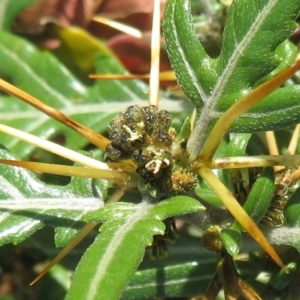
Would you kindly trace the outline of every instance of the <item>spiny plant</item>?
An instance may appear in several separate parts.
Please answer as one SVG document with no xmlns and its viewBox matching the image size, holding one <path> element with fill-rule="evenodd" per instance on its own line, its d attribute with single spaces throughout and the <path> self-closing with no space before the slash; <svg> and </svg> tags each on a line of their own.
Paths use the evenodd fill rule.
<svg viewBox="0 0 300 300">
<path fill-rule="evenodd" d="M 195 107 L 195 121 L 182 120 L 189 115 L 181 101 L 167 99 L 163 93 L 158 107 L 157 59 L 160 26 L 156 22 L 153 31 L 154 50 L 150 88 L 149 104 L 139 99 L 146 99 L 145 85 L 139 82 L 100 81 L 90 86 L 79 81 L 49 53 L 40 51 L 27 42 L 5 31 L 1 31 L 2 76 L 15 85 L 1 79 L 0 88 L 12 96 L 1 95 L 4 109 L 0 131 L 20 140 L 3 136 L 2 143 L 21 160 L 28 157 L 37 146 L 80 164 L 72 166 L 17 160 L 5 149 L 1 149 L 1 198 L 1 243 L 19 243 L 47 224 L 55 227 L 55 244 L 63 247 L 73 239 L 77 242 L 100 222 L 100 232 L 83 256 L 76 270 L 66 299 L 94 299 L 143 298 L 203 295 L 204 299 L 214 299 L 223 285 L 225 294 L 236 298 L 259 299 L 258 294 L 238 275 L 232 258 L 239 254 L 243 232 L 249 233 L 282 269 L 271 281 L 271 287 L 283 290 L 292 280 L 296 264 L 285 266 L 268 240 L 279 245 L 288 244 L 299 250 L 298 236 L 299 210 L 296 189 L 286 205 L 284 219 L 286 226 L 274 229 L 260 228 L 258 223 L 277 225 L 273 209 L 283 210 L 275 201 L 290 192 L 290 184 L 297 182 L 297 172 L 292 174 L 293 180 L 287 181 L 278 175 L 275 182 L 274 166 L 297 167 L 300 157 L 296 155 L 262 155 L 246 156 L 252 150 L 250 138 L 254 132 L 276 130 L 297 124 L 300 119 L 298 100 L 299 86 L 293 84 L 281 87 L 300 67 L 300 62 L 295 62 L 298 49 L 287 39 L 295 28 L 295 20 L 300 10 L 299 1 L 262 1 L 254 4 L 251 0 L 235 1 L 231 6 L 224 31 L 221 53 L 215 60 L 207 55 L 194 30 L 189 0 L 168 0 L 164 16 L 163 29 L 169 57 L 179 85 Z M 152 247 L 152 256 L 164 257 L 166 253 L 165 242 L 174 240 L 173 218 L 180 217 L 206 230 L 201 240 L 208 249 L 218 252 L 220 259 L 208 290 L 204 291 L 202 286 L 187 291 L 188 284 L 175 284 L 168 290 L 168 269 L 162 269 L 167 278 L 161 291 L 159 282 L 150 288 L 137 281 L 126 289 L 126 285 L 137 269 L 144 255 L 146 247 Z M 54 186 L 40 181 L 31 172 L 10 166 L 26 168 L 35 171 L 75 177 L 67 186 Z M 123 73 L 122 67 L 110 56 L 102 52 L 96 57 L 95 68 L 98 73 Z M 74 134 L 79 134 L 106 153 L 99 160 L 67 148 L 81 148 L 86 144 Z M 169 269 L 173 277 L 177 271 L 203 274 L 205 265 L 191 263 Z M 53 133 L 66 136 L 66 148 L 42 139 L 53 137 Z M 49 115 L 50 120 L 12 97 L 17 97 Z M 4 28 L 19 8 L 12 1 Z M 255 167 L 264 168 L 255 181 L 249 170 Z M 136 275 L 152 280 L 158 275 L 155 271 Z M 73 241 L 58 257 L 65 255 L 74 245 Z M 184 123 L 176 130 L 172 128 L 179 121 Z M 57 120 L 73 130 L 68 130 L 53 120 Z M 107 131 L 108 138 L 95 131 Z M 20 89 L 30 91 L 34 97 Z M 289 191 L 281 194 L 283 187 Z M 233 217 L 224 210 L 222 203 Z M 156 0 L 157 17 L 159 4 Z M 163 105 L 172 109 L 162 109 Z M 25 145 L 18 140 L 30 143 Z M 90 178 L 101 179 L 96 182 Z M 192 282 L 194 278 L 186 276 Z"/>
</svg>

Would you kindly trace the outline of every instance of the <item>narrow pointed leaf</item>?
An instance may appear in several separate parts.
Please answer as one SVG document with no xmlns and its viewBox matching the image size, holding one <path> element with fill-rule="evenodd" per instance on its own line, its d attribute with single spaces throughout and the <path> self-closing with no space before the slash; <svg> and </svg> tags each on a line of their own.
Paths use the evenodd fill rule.
<svg viewBox="0 0 300 300">
<path fill-rule="evenodd" d="M 221 232 L 221 239 L 224 246 L 226 250 L 231 256 L 236 257 L 239 252 L 241 244 L 242 236 L 241 237 L 241 232 L 236 230 L 230 229 L 223 229 Z"/>
<path fill-rule="evenodd" d="M 246 148 L 248 144 L 250 137 L 251 139 L 251 134 L 235 134 L 233 135 L 232 135 L 229 143 L 226 149 L 225 156 L 230 156 L 228 157 L 237 156 L 241 156 L 246 155 Z"/>
<path fill-rule="evenodd" d="M 255 222 L 259 222 L 263 217 L 266 213 L 271 203 L 274 193 L 275 188 L 274 185 L 275 176 L 273 168 L 265 168 L 255 182 L 251 190 L 243 207 L 249 215 Z M 243 230 L 241 226 L 236 221 L 232 227 L 234 229 Z"/>
<path fill-rule="evenodd" d="M 199 111 L 206 101 L 210 93 L 211 83 L 216 81 L 216 72 L 212 66 L 212 61 L 206 53 L 197 36 L 192 22 L 190 1 L 184 0 L 170 0 L 172 1 L 167 1 L 164 18 L 163 28 L 168 52 L 170 60 L 178 81 L 186 94 L 192 101 Z"/>
<path fill-rule="evenodd" d="M 300 228 L 300 188 L 297 188 L 296 190 L 289 199 L 289 200 L 286 205 L 285 210 L 285 218 L 287 226 Z"/>
<path fill-rule="evenodd" d="M 297 263 L 293 262 L 290 262 L 286 267 L 286 270 L 287 268 L 288 272 L 283 271 L 285 270 L 280 270 L 271 280 L 270 284 L 274 289 L 278 290 L 282 290 L 288 286 L 291 282 L 293 278 L 295 275 L 297 268 Z"/>
</svg>

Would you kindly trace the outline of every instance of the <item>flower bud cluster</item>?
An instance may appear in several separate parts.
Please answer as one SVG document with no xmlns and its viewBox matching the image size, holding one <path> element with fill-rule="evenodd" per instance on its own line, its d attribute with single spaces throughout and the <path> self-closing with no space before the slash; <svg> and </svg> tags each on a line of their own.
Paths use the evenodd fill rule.
<svg viewBox="0 0 300 300">
<path fill-rule="evenodd" d="M 170 128 L 172 117 L 168 111 L 164 110 L 160 110 L 155 106 L 148 106 L 142 107 L 134 105 L 127 108 L 124 113 L 119 113 L 111 122 L 108 128 L 108 133 L 111 143 L 107 145 L 106 150 L 108 156 L 114 160 L 132 159 L 137 166 L 137 171 L 146 183 L 161 190 L 166 188 L 170 194 L 185 192 L 186 189 L 191 190 L 195 185 L 195 178 L 189 171 L 186 175 L 184 168 L 175 166 L 177 160 L 174 156 L 173 149 L 177 149 L 178 153 L 178 146 L 173 148 L 175 141 L 175 131 Z M 172 174 L 173 170 L 177 173 Z M 188 183 L 184 182 L 189 179 Z"/>
</svg>

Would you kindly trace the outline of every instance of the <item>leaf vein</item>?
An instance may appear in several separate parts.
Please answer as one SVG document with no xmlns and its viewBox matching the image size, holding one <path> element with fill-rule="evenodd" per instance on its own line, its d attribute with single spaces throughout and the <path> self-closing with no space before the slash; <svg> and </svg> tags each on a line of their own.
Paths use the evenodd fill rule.
<svg viewBox="0 0 300 300">
<path fill-rule="evenodd" d="M 117 250 L 122 243 L 124 239 L 126 239 L 127 235 L 136 225 L 139 221 L 143 219 L 148 212 L 153 206 L 146 202 L 142 202 L 137 208 L 136 212 L 131 215 L 131 216 L 127 218 L 126 222 L 116 231 L 113 237 L 110 241 L 108 246 L 97 267 L 95 276 L 93 277 L 87 297 L 87 299 L 95 299 L 95 295 L 97 294 L 97 288 L 102 280 L 106 273 L 105 271 L 111 262 L 114 256 L 114 252 L 116 252 L 111 249 Z"/>
</svg>

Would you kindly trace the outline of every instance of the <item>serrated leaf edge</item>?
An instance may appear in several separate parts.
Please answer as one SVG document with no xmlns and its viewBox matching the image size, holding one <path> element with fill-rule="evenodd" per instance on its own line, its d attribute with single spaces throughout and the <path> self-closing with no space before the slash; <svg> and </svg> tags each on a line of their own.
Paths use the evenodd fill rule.
<svg viewBox="0 0 300 300">
<path fill-rule="evenodd" d="M 251 43 L 252 39 L 260 28 L 260 24 L 262 24 L 272 11 L 273 7 L 277 4 L 279 0 L 272 1 L 268 1 L 268 2 L 257 16 L 255 20 L 242 40 L 242 41 L 237 44 L 235 50 L 233 51 L 226 64 L 226 66 L 222 73 L 219 77 L 211 92 L 210 97 L 204 101 L 204 107 L 199 113 L 195 127 L 192 133 L 188 142 L 187 147 L 192 154 L 196 157 L 203 145 L 206 138 L 208 128 L 212 119 L 216 117 L 212 111 L 217 104 L 222 94 L 224 89 L 229 81 L 232 74 L 235 69 L 238 62 L 240 58 L 243 54 L 244 49 Z M 220 57 L 216 60 L 216 64 L 222 59 L 221 54 Z"/>
<path fill-rule="evenodd" d="M 88 299 L 97 299 L 98 287 L 101 281 L 102 281 L 106 274 L 105 270 L 108 268 L 115 254 L 115 253 L 126 238 L 128 233 L 133 230 L 136 226 L 136 224 L 145 218 L 153 208 L 154 206 L 146 202 L 142 202 L 141 204 L 136 206 L 137 210 L 133 214 L 129 216 L 124 224 L 116 231 L 104 253 L 98 263 L 95 274 L 93 278 L 90 282 L 90 289 L 86 295 Z M 163 234 L 158 230 L 157 234 Z"/>
</svg>

